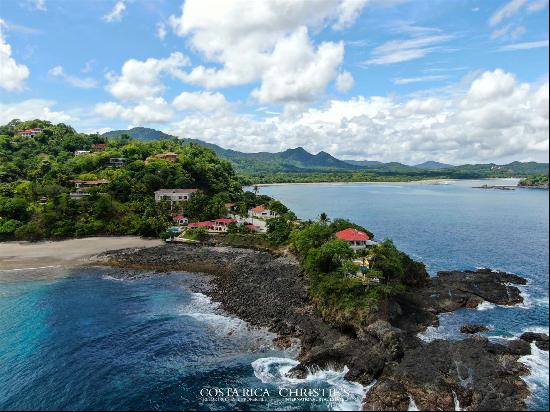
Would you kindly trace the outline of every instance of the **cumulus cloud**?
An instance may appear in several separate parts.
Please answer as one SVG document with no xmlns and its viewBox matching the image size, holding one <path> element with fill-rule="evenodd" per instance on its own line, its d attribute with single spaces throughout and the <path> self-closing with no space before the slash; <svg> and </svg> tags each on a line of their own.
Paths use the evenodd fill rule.
<svg viewBox="0 0 550 412">
<path fill-rule="evenodd" d="M 363 63 L 367 65 L 371 65 L 391 64 L 413 60 L 421 58 L 432 52 L 441 48 L 441 44 L 452 39 L 453 35 L 445 35 L 435 35 L 421 36 L 409 39 L 401 40 L 391 40 L 375 48 L 372 52 L 372 57 Z"/>
<path fill-rule="evenodd" d="M 72 75 L 67 74 L 62 66 L 58 65 L 49 70 L 48 73 L 50 76 L 57 77 L 61 78 L 69 84 L 74 87 L 88 89 L 97 87 L 97 82 L 95 78 L 89 77 L 80 77 Z"/>
<path fill-rule="evenodd" d="M 156 27 L 156 35 L 160 40 L 164 40 L 166 36 L 167 32 L 166 28 L 165 23 L 161 22 L 159 22 Z"/>
<path fill-rule="evenodd" d="M 99 115 L 108 118 L 121 118 L 130 121 L 135 125 L 144 125 L 150 123 L 167 123 L 173 118 L 173 111 L 170 105 L 161 97 L 145 97 L 137 104 L 125 106 L 115 102 L 98 103 L 95 107 L 94 112 Z"/>
<path fill-rule="evenodd" d="M 214 93 L 210 92 L 183 92 L 173 99 L 173 106 L 179 110 L 196 110 L 206 112 L 221 110 L 227 107 L 228 103 L 223 94 L 218 92 Z"/>
<path fill-rule="evenodd" d="M 117 22 L 122 20 L 122 18 L 123 14 L 126 9 L 126 6 L 124 0 L 120 0 L 115 3 L 115 4 L 113 8 L 110 12 L 103 16 L 103 20 L 110 23 L 111 22 Z"/>
<path fill-rule="evenodd" d="M 27 66 L 22 64 L 18 64 L 12 56 L 12 50 L 10 44 L 7 43 L 3 31 L 6 25 L 4 21 L 0 18 L 0 88 L 1 88 L 7 91 L 12 91 L 21 90 L 24 86 L 24 82 L 28 77 L 30 72 Z"/>
<path fill-rule="evenodd" d="M 347 71 L 345 71 L 338 74 L 335 85 L 337 91 L 341 93 L 345 93 L 349 91 L 353 88 L 355 82 L 353 77 L 351 73 Z"/>
<path fill-rule="evenodd" d="M 164 86 L 161 81 L 161 75 L 167 74 L 173 77 L 181 76 L 181 68 L 185 66 L 189 65 L 189 59 L 181 53 L 175 52 L 168 57 L 163 59 L 150 58 L 143 61 L 132 59 L 125 62 L 122 67 L 120 76 L 110 72 L 107 76 L 109 83 L 105 89 L 115 97 L 122 100 L 138 100 L 147 97 L 152 97 L 164 91 Z"/>
<path fill-rule="evenodd" d="M 302 146 L 313 152 L 324 150 L 343 158 L 370 159 L 415 163 L 433 159 L 451 163 L 523 160 L 532 159 L 543 161 L 548 155 L 548 81 L 538 84 L 519 83 L 513 74 L 501 70 L 484 72 L 472 80 L 465 89 L 446 98 L 434 97 L 403 99 L 396 97 L 355 97 L 348 100 L 332 100 L 325 107 L 308 109 L 293 115 L 285 114 L 261 118 L 250 115 L 225 112 L 210 114 L 195 113 L 167 126 L 170 132 L 182 136 L 194 137 L 242 151 L 281 150 L 289 147 Z"/>
<path fill-rule="evenodd" d="M 52 109 L 56 102 L 55 101 L 40 99 L 30 99 L 15 103 L 0 103 L 0 124 L 4 124 L 16 118 L 23 120 L 40 119 L 47 120 L 56 123 L 64 122 L 62 123 L 74 122 L 78 119 L 62 111 L 57 111 Z"/>
<path fill-rule="evenodd" d="M 253 91 L 252 95 L 261 101 L 278 103 L 307 101 L 315 99 L 337 75 L 344 56 L 344 45 L 339 42 L 326 42 L 315 46 L 308 34 L 308 29 L 322 27 L 331 23 L 336 30 L 349 26 L 357 17 L 367 2 L 362 0 L 313 0 L 309 1 L 281 0 L 276 2 L 239 0 L 224 2 L 217 0 L 187 0 L 182 4 L 181 15 L 170 17 L 169 21 L 176 34 L 186 38 L 190 46 L 207 61 L 216 64 L 212 68 L 201 64 L 180 78 L 184 81 L 211 89 L 260 82 L 260 86 Z"/>
</svg>

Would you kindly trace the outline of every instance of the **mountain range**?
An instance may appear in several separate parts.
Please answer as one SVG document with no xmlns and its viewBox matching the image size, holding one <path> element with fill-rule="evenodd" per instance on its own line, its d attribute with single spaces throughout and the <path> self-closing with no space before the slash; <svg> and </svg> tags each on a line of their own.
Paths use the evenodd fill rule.
<svg viewBox="0 0 550 412">
<path fill-rule="evenodd" d="M 457 166 L 433 161 L 429 161 L 412 166 L 396 162 L 390 162 L 386 163 L 372 160 L 341 160 L 323 151 L 316 154 L 310 153 L 301 147 L 294 148 L 275 153 L 267 152 L 247 153 L 221 147 L 221 146 L 196 139 L 182 138 L 183 142 L 194 143 L 210 148 L 220 157 L 231 161 L 238 172 L 245 174 L 255 175 L 279 173 L 307 173 L 352 172 L 387 175 L 426 176 L 442 176 L 452 178 L 507 177 L 519 177 L 534 174 L 548 174 L 548 163 L 524 162 L 513 162 L 505 165 L 489 164 L 469 164 Z M 102 135 L 109 138 L 114 138 L 125 135 L 145 141 L 178 138 L 158 130 L 142 127 L 137 127 L 127 130 L 116 130 L 107 132 Z"/>
</svg>

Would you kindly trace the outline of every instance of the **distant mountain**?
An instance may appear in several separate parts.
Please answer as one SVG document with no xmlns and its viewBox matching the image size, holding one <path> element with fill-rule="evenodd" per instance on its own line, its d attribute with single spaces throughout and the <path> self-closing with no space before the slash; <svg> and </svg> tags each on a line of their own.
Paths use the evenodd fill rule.
<svg viewBox="0 0 550 412">
<path fill-rule="evenodd" d="M 433 161 L 429 161 L 413 166 L 405 165 L 398 162 L 385 163 L 371 160 L 340 160 L 323 151 L 313 155 L 302 147 L 293 148 L 274 153 L 267 152 L 247 153 L 223 148 L 217 145 L 196 139 L 184 138 L 182 142 L 198 144 L 209 148 L 222 158 L 230 161 L 238 172 L 245 174 L 264 175 L 280 173 L 302 173 L 357 172 L 374 175 L 397 176 L 425 177 L 466 178 L 504 177 L 522 177 L 534 174 L 548 174 L 548 163 L 525 162 L 513 162 L 505 165 L 489 164 L 471 164 L 455 166 Z M 127 134 L 134 138 L 145 140 L 172 139 L 176 137 L 154 129 L 142 127 L 138 127 L 127 130 L 114 130 L 102 135 L 111 138 Z"/>
<path fill-rule="evenodd" d="M 164 139 L 172 139 L 175 137 L 165 133 L 161 131 L 149 128 L 141 127 L 136 127 L 131 129 L 125 130 L 115 130 L 104 133 L 103 136 L 110 138 L 115 138 L 120 136 L 126 134 L 134 138 L 146 141 Z"/>
<path fill-rule="evenodd" d="M 428 170 L 435 170 L 449 168 L 454 166 L 452 165 L 434 161 L 427 161 L 420 164 L 415 165 L 414 167 L 421 169 Z"/>
</svg>

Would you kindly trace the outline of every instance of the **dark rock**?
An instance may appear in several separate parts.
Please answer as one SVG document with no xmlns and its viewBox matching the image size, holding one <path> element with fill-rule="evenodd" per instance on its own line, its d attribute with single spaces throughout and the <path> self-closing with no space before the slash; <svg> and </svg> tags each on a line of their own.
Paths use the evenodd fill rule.
<svg viewBox="0 0 550 412">
<path fill-rule="evenodd" d="M 532 342 L 543 341 L 548 341 L 549 339 L 548 335 L 547 334 L 531 332 L 524 332 L 520 337 L 520 339 L 526 341 L 530 343 Z"/>
<path fill-rule="evenodd" d="M 468 334 L 474 334 L 482 332 L 486 332 L 490 329 L 484 325 L 478 324 L 467 324 L 462 326 L 461 325 L 460 331 L 461 333 Z"/>
<path fill-rule="evenodd" d="M 537 341 L 535 344 L 538 348 L 544 351 L 549 351 L 549 341 L 547 340 L 545 341 Z"/>
<path fill-rule="evenodd" d="M 507 346 L 508 350 L 509 353 L 520 356 L 524 356 L 530 354 L 531 352 L 530 344 L 527 342 L 523 340 L 516 340 L 509 342 Z"/>
</svg>

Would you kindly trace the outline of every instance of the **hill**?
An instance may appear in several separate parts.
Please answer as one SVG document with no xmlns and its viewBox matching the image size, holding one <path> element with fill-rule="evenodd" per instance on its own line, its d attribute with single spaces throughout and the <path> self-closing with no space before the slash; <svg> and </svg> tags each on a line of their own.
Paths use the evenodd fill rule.
<svg viewBox="0 0 550 412">
<path fill-rule="evenodd" d="M 124 134 L 126 134 L 134 138 L 139 139 L 144 141 L 148 141 L 164 139 L 174 139 L 175 137 L 158 130 L 144 127 L 136 127 L 131 129 L 125 130 L 115 130 L 107 132 L 102 135 L 103 136 L 110 139 L 114 138 L 119 137 Z"/>
<path fill-rule="evenodd" d="M 454 166 L 452 165 L 434 161 L 427 161 L 413 166 L 420 169 L 431 170 L 435 170 L 449 168 Z"/>
</svg>

